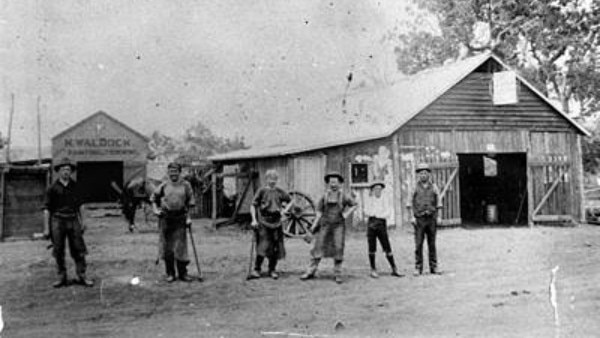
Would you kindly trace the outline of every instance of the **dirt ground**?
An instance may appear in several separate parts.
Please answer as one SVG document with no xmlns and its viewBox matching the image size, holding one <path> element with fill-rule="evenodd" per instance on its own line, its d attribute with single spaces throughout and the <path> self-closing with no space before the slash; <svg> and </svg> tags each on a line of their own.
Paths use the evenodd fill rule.
<svg viewBox="0 0 600 338">
<path fill-rule="evenodd" d="M 118 217 L 88 217 L 89 275 L 96 281 L 95 288 L 72 286 L 56 290 L 50 286 L 54 279 L 54 264 L 43 240 L 0 243 L 0 304 L 3 308 L 5 327 L 1 337 L 290 337 L 333 336 L 348 337 L 453 336 L 563 337 L 599 335 L 600 329 L 600 226 L 479 229 L 449 229 L 438 232 L 438 253 L 442 275 L 412 277 L 413 251 L 412 232 L 403 228 L 390 233 L 397 262 L 407 276 L 403 278 L 390 277 L 388 267 L 382 254 L 378 253 L 378 264 L 383 275 L 377 280 L 369 278 L 365 234 L 352 232 L 347 240 L 345 266 L 346 283 L 337 286 L 332 279 L 332 261 L 323 261 L 318 279 L 304 282 L 299 280 L 308 260 L 309 245 L 298 239 L 287 240 L 288 258 L 279 265 L 282 275 L 279 280 L 264 279 L 246 281 L 251 234 L 231 227 L 214 231 L 206 220 L 196 220 L 193 227 L 199 251 L 204 282 L 166 284 L 163 280 L 163 265 L 155 266 L 157 233 L 147 231 L 131 234 L 126 231 L 124 221 Z M 551 269 L 558 266 L 556 283 L 558 318 L 556 322 L 549 292 Z M 140 276 L 141 283 L 135 287 L 128 283 L 134 275 Z M 72 259 L 68 258 L 69 268 L 73 271 Z"/>
</svg>

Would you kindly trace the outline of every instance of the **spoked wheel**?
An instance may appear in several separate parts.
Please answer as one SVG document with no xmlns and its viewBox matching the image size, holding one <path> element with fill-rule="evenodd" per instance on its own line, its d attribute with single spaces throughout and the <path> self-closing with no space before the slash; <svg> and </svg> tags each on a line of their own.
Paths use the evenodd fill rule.
<svg viewBox="0 0 600 338">
<path fill-rule="evenodd" d="M 311 227 L 316 216 L 316 211 L 315 206 L 310 197 L 300 192 L 293 191 L 289 193 L 292 205 L 286 214 L 287 217 L 283 220 L 283 231 L 286 236 L 291 237 L 302 237 L 308 233 L 308 229 Z"/>
</svg>

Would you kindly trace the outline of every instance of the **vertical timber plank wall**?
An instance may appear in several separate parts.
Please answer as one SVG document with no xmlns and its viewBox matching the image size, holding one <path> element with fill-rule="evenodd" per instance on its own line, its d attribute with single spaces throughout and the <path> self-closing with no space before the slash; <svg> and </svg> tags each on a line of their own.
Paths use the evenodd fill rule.
<svg viewBox="0 0 600 338">
<path fill-rule="evenodd" d="M 531 189 L 532 200 L 531 209 L 535 209 L 551 184 L 565 167 L 569 168 L 564 180 L 547 199 L 540 211 L 540 215 L 566 214 L 571 215 L 575 222 L 581 222 L 585 214 L 581 212 L 584 205 L 582 185 L 583 180 L 581 150 L 578 142 L 580 136 L 572 132 L 531 131 L 530 135 L 531 143 L 531 150 L 528 159 L 528 171 L 531 171 L 531 179 L 533 187 Z M 534 161 L 556 161 L 556 164 L 549 164 L 545 167 L 538 167 L 532 168 L 530 159 Z"/>
<path fill-rule="evenodd" d="M 260 159 L 256 160 L 256 168 L 259 176 L 256 182 L 257 186 L 258 187 L 266 185 L 265 179 L 265 175 L 268 170 L 273 169 L 277 171 L 278 175 L 278 185 L 284 189 L 289 190 L 293 182 L 290 178 L 288 167 L 288 157 L 276 157 L 270 158 Z"/>
</svg>

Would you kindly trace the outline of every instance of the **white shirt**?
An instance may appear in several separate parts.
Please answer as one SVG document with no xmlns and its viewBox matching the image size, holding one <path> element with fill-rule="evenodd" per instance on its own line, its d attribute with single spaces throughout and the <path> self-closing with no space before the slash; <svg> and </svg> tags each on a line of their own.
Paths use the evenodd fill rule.
<svg viewBox="0 0 600 338">
<path fill-rule="evenodd" d="M 383 196 L 383 194 L 378 198 L 373 195 L 367 196 L 365 200 L 364 210 L 364 214 L 368 216 L 385 219 L 387 220 L 391 214 L 391 207 L 389 204 L 388 199 Z"/>
</svg>

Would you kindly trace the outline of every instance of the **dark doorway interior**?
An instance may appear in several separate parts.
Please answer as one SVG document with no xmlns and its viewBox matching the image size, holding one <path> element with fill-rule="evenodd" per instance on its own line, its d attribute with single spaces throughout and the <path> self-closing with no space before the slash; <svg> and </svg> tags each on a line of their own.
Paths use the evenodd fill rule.
<svg viewBox="0 0 600 338">
<path fill-rule="evenodd" d="M 459 171 L 461 199 L 461 216 L 464 224 L 499 224 L 504 225 L 527 224 L 527 178 L 526 171 L 527 165 L 525 153 L 503 153 L 501 154 L 459 154 Z"/>
<path fill-rule="evenodd" d="M 115 182 L 119 187 L 123 187 L 123 162 L 77 162 L 77 180 L 82 191 L 83 198 L 85 203 L 106 202 L 116 202 L 119 196 L 111 186 L 111 182 Z"/>
</svg>

